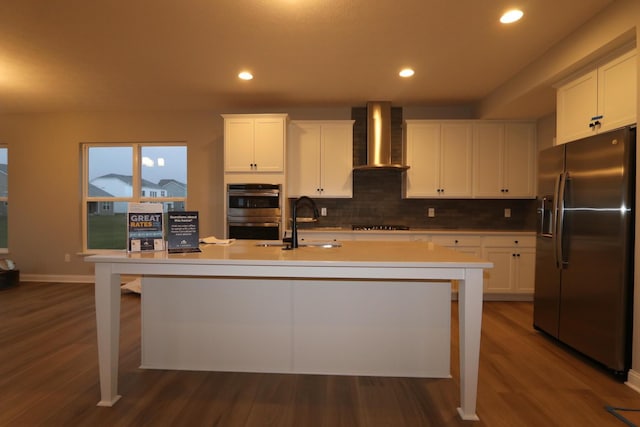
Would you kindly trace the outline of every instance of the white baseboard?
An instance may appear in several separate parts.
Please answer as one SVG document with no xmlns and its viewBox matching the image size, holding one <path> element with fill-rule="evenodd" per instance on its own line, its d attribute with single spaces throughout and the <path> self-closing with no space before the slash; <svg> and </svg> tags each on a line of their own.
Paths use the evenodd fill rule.
<svg viewBox="0 0 640 427">
<path fill-rule="evenodd" d="M 640 372 L 639 372 L 632 369 L 628 371 L 627 382 L 626 380 L 625 384 L 637 392 L 640 393 Z"/>
<path fill-rule="evenodd" d="M 37 274 L 24 274 L 20 273 L 20 282 L 47 282 L 70 283 L 94 283 L 94 275 L 59 275 Z M 135 279 L 140 276 L 134 275 L 121 275 L 121 282 L 126 283 Z"/>
<path fill-rule="evenodd" d="M 483 301 L 502 301 L 525 302 L 533 302 L 533 293 L 485 293 L 483 295 Z M 458 291 L 452 291 L 452 300 L 457 301 L 458 299 Z"/>
<path fill-rule="evenodd" d="M 20 282 L 50 282 L 73 283 L 94 283 L 94 275 L 58 275 L 36 274 L 20 274 Z"/>
</svg>

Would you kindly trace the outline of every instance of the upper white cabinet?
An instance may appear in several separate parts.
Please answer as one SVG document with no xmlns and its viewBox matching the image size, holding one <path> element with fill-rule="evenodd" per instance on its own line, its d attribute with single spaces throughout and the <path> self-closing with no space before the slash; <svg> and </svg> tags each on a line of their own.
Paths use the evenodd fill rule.
<svg viewBox="0 0 640 427">
<path fill-rule="evenodd" d="M 407 171 L 406 198 L 428 198 L 432 197 L 447 198 L 467 198 L 472 196 L 472 123 L 464 121 L 446 121 L 406 120 L 406 145 L 407 163 L 410 167 Z"/>
<path fill-rule="evenodd" d="M 337 121 L 291 121 L 289 127 L 289 138 L 287 150 L 287 181 L 288 197 L 298 197 L 304 195 L 315 197 L 323 197 L 348 198 L 352 197 L 353 143 L 353 120 L 339 120 Z"/>
<path fill-rule="evenodd" d="M 601 63 L 593 70 L 560 86 L 557 91 L 557 143 L 563 143 L 590 136 L 596 133 L 608 131 L 626 125 L 636 123 L 637 97 L 637 55 L 635 49 L 604 63 Z"/>
<path fill-rule="evenodd" d="M 473 196 L 477 198 L 535 198 L 535 190 L 536 132 L 535 123 L 529 122 L 479 122 L 474 122 L 473 153 Z"/>
<path fill-rule="evenodd" d="M 223 115 L 224 121 L 224 158 L 225 172 L 284 172 L 285 142 L 287 114 L 235 114 L 233 115 Z"/>
</svg>

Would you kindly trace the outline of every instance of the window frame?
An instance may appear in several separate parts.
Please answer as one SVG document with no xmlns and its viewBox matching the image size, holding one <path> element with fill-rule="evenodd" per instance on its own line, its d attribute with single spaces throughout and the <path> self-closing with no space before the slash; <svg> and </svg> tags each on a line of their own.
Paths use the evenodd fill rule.
<svg viewBox="0 0 640 427">
<path fill-rule="evenodd" d="M 109 252 L 115 250 L 125 250 L 123 249 L 97 249 L 88 247 L 88 239 L 89 235 L 88 226 L 88 204 L 91 202 L 106 202 L 114 203 L 121 202 L 129 202 L 138 203 L 142 202 L 159 203 L 182 202 L 185 209 L 187 209 L 188 187 L 188 178 L 186 183 L 187 189 L 185 197 L 158 197 L 142 196 L 142 151 L 143 147 L 156 147 L 169 146 L 174 147 L 181 146 L 187 148 L 187 143 L 183 141 L 151 141 L 147 142 L 103 142 L 105 143 L 92 142 L 81 143 L 81 174 L 82 178 L 81 187 L 81 213 L 82 235 L 82 253 L 96 253 Z M 109 198 L 101 197 L 89 197 L 89 154 L 90 148 L 103 148 L 114 147 L 112 148 L 132 147 L 132 193 L 131 197 L 113 197 Z M 188 174 L 188 151 L 186 165 Z"/>
</svg>

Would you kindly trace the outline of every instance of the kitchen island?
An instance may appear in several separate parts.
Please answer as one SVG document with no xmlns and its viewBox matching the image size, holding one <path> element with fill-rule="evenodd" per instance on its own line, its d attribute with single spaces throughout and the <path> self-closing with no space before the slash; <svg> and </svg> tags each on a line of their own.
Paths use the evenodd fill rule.
<svg viewBox="0 0 640 427">
<path fill-rule="evenodd" d="M 432 345 L 431 338 L 442 339 L 442 328 L 448 328 L 450 312 L 441 310 L 441 306 L 450 304 L 450 299 L 440 298 L 449 292 L 449 281 L 456 280 L 459 285 L 460 388 L 461 402 L 458 411 L 462 419 L 475 419 L 482 308 L 482 272 L 493 265 L 474 256 L 446 249 L 429 242 L 344 242 L 338 247 L 309 246 L 291 250 L 256 245 L 256 241 L 237 241 L 230 245 L 204 245 L 201 253 L 169 254 L 164 252 L 132 253 L 116 252 L 90 256 L 85 260 L 95 263 L 95 290 L 101 398 L 99 406 L 112 406 L 120 397 L 117 392 L 120 318 L 120 287 L 122 274 L 143 275 L 143 312 L 147 304 L 147 291 L 160 302 L 170 294 L 172 306 L 181 306 L 184 299 L 191 302 L 206 299 L 209 287 L 233 293 L 236 301 L 244 305 L 243 299 L 254 297 L 257 289 L 263 296 L 248 302 L 241 311 L 251 317 L 250 308 L 254 307 L 261 312 L 271 304 L 280 304 L 267 314 L 267 322 L 262 318 L 251 319 L 260 329 L 250 331 L 242 330 L 240 335 L 246 337 L 263 337 L 264 344 L 276 352 L 264 351 L 266 366 L 248 366 L 250 371 L 279 372 L 348 373 L 353 365 L 342 368 L 331 363 L 342 360 L 338 358 L 323 365 L 333 352 L 328 348 L 319 359 L 313 346 L 315 342 L 332 343 L 331 334 L 342 331 L 371 333 L 377 327 L 370 311 L 364 316 L 375 323 L 361 327 L 362 319 L 351 315 L 333 315 L 333 306 L 348 298 L 345 284 L 361 296 L 381 292 L 376 302 L 378 312 L 387 314 L 395 312 L 404 322 L 413 321 L 404 312 L 414 313 L 422 321 L 430 321 L 419 313 L 440 313 L 438 327 L 431 332 L 432 337 L 420 343 L 418 360 L 434 352 L 436 365 L 449 356 L 450 345 Z M 174 319 L 174 323 L 162 325 L 174 339 L 180 339 L 181 333 L 195 325 L 198 330 L 214 329 L 219 325 L 199 319 L 186 329 L 170 331 L 170 327 L 180 326 L 184 319 Z M 418 364 L 415 376 L 442 376 L 442 366 L 431 372 L 432 366 Z M 153 352 L 155 339 L 147 345 L 143 344 L 143 368 L 147 352 Z M 143 341 L 158 331 L 143 324 Z M 374 374 L 379 367 L 375 360 L 371 371 L 367 368 L 362 374 Z M 254 351 L 243 342 L 236 350 Z M 239 310 L 228 310 L 229 315 L 237 318 Z M 180 313 L 190 312 L 195 308 L 188 305 Z M 435 290 L 434 294 L 421 294 L 422 290 Z M 245 288 L 246 280 L 250 281 L 246 292 L 235 290 Z M 381 342 L 380 353 L 390 343 Z M 194 369 L 190 364 L 175 369 Z M 348 335 L 342 335 L 343 343 L 348 344 Z M 268 297 L 272 291 L 283 297 Z M 217 317 L 218 323 L 225 323 L 226 318 Z M 395 375 L 396 371 L 388 371 L 381 374 Z M 243 355 L 238 353 L 234 357 L 242 359 Z M 414 363 L 409 355 L 407 364 Z M 279 312 L 280 318 L 271 317 Z"/>
</svg>

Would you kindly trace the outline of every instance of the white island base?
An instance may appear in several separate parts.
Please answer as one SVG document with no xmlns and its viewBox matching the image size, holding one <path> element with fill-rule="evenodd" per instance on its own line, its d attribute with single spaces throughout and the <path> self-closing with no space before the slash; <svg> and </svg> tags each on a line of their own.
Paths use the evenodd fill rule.
<svg viewBox="0 0 640 427">
<path fill-rule="evenodd" d="M 442 282 L 459 281 L 460 414 L 464 420 L 477 420 L 476 406 L 482 311 L 482 269 L 493 267 L 490 262 L 426 242 L 382 242 L 360 241 L 344 242 L 342 247 L 328 249 L 309 247 L 286 251 L 276 247 L 257 247 L 253 241 L 237 241 L 229 246 L 210 245 L 202 247 L 202 253 L 174 254 L 163 252 L 129 254 L 118 252 L 89 256 L 86 261 L 95 263 L 95 291 L 101 406 L 113 406 L 118 400 L 118 374 L 121 274 L 145 276 L 143 287 L 143 365 L 150 367 L 172 366 L 176 369 L 223 369 L 283 372 L 309 372 L 443 377 L 449 375 L 449 287 Z"/>
<path fill-rule="evenodd" d="M 445 378 L 450 377 L 450 321 L 451 291 L 449 282 L 431 283 L 415 282 L 257 279 L 146 277 L 142 283 L 142 368 L 252 372 L 331 374 Z"/>
</svg>

